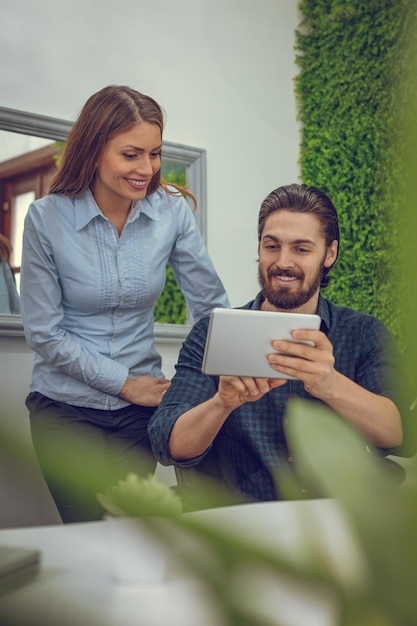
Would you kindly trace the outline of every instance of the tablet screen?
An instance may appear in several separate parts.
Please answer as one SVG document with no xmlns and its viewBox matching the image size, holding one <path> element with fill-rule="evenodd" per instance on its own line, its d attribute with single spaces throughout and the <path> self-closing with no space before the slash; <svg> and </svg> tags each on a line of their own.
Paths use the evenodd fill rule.
<svg viewBox="0 0 417 626">
<path fill-rule="evenodd" d="M 294 341 L 290 334 L 292 330 L 301 329 L 319 329 L 321 320 L 318 315 L 298 313 L 261 311 L 248 309 L 227 309 L 215 308 L 211 314 L 202 367 L 202 371 L 209 375 L 227 375 L 274 378 L 292 378 L 272 369 L 266 356 L 274 351 L 271 344 L 273 340 L 283 339 Z"/>
</svg>

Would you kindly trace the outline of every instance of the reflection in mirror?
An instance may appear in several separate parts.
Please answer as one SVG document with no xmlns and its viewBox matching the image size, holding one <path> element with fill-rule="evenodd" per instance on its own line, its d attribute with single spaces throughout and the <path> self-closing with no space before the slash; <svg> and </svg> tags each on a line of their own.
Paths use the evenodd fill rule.
<svg viewBox="0 0 417 626">
<path fill-rule="evenodd" d="M 0 234 L 0 314 L 20 314 L 20 299 L 12 267 L 10 263 L 12 248 L 11 244 L 8 238 L 1 233 Z"/>
<path fill-rule="evenodd" d="M 51 177 L 53 173 L 62 142 L 56 142 L 46 138 L 0 130 L 0 200 L 1 204 L 0 225 L 0 231 L 11 242 L 12 250 L 9 261 L 14 273 L 18 290 L 20 275 L 21 255 L 22 251 L 21 247 L 24 219 L 28 208 L 31 202 L 45 194 Z"/>
<path fill-rule="evenodd" d="M 14 273 L 17 290 L 19 285 L 21 258 L 21 245 L 24 219 L 29 204 L 46 193 L 50 179 L 53 173 L 65 139 L 71 127 L 71 122 L 51 117 L 0 107 L 0 232 L 7 237 L 13 248 L 9 261 Z M 163 142 L 163 175 L 168 181 L 185 183 L 197 198 L 198 208 L 196 215 L 196 220 L 204 239 L 206 238 L 206 220 L 205 151 L 175 143 Z M 22 334 L 20 315 L 0 315 L 0 334 Z M 161 332 L 166 337 L 176 340 L 177 336 L 183 336 L 185 332 L 177 328 L 169 328 L 179 325 L 163 324 L 163 331 L 156 329 L 156 333 Z M 8 317 L 12 318 L 8 324 Z"/>
</svg>

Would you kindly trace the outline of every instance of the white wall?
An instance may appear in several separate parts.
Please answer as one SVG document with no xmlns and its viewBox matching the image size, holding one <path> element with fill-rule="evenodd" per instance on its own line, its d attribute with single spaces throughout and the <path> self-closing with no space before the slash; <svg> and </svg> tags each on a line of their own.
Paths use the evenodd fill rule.
<svg viewBox="0 0 417 626">
<path fill-rule="evenodd" d="M 275 187 L 298 180 L 299 135 L 293 86 L 295 72 L 294 32 L 298 22 L 297 0 L 123 0 L 116 2 L 103 0 L 0 0 L 2 32 L 0 54 L 3 61 L 0 65 L 1 105 L 73 120 L 89 95 L 110 83 L 127 84 L 155 97 L 168 114 L 164 139 L 206 149 L 208 160 L 208 248 L 229 293 L 233 307 L 250 300 L 257 289 L 256 254 L 256 219 L 261 201 Z"/>
<path fill-rule="evenodd" d="M 152 96 L 162 105 L 168 115 L 164 138 L 169 141 L 187 144 L 207 150 L 208 200 L 208 248 L 231 299 L 232 306 L 238 306 L 253 298 L 257 290 L 257 215 L 261 201 L 274 187 L 299 180 L 299 136 L 293 85 L 293 78 L 297 70 L 294 61 L 294 31 L 298 23 L 297 0 L 121 0 L 111 2 L 107 0 L 0 0 L 1 31 L 0 48 L 0 106 L 73 120 L 88 96 L 109 83 L 126 84 Z M 3 408 L 7 406 L 15 428 L 29 436 L 27 414 L 24 402 L 28 387 L 32 357 L 21 338 L 0 338 L 0 397 Z M 4 524 L 26 525 L 56 521 L 40 476 L 33 477 L 41 491 L 24 485 L 23 501 L 19 489 L 11 489 L 5 497 L 4 488 L 13 484 L 0 467 L 0 508 L 8 497 L 11 513 L 3 519 Z M 179 344 L 161 346 L 165 375 L 172 376 Z"/>
</svg>

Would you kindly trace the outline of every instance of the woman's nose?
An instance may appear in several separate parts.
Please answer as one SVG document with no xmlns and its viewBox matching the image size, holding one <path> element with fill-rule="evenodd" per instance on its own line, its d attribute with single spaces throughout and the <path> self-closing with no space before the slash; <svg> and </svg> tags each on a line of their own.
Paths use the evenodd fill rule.
<svg viewBox="0 0 417 626">
<path fill-rule="evenodd" d="M 152 176 L 154 172 L 152 166 L 152 162 L 149 156 L 144 154 L 140 160 L 140 163 L 137 165 L 136 170 L 137 173 L 143 176 Z"/>
</svg>

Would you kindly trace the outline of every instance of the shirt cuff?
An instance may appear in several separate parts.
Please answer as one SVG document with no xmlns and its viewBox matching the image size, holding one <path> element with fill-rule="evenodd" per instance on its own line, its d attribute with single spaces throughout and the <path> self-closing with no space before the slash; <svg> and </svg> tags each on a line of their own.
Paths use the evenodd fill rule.
<svg viewBox="0 0 417 626">
<path fill-rule="evenodd" d="M 128 377 L 129 371 L 127 367 L 114 361 L 106 360 L 103 364 L 93 386 L 97 389 L 107 394 L 118 396 Z"/>
<path fill-rule="evenodd" d="M 182 461 L 178 461 L 173 459 L 169 457 L 170 462 L 174 465 L 184 468 L 191 467 L 198 465 L 199 462 L 204 459 L 204 458 L 210 450 L 212 446 L 212 443 L 207 449 L 205 452 L 198 456 L 188 459 Z"/>
</svg>

